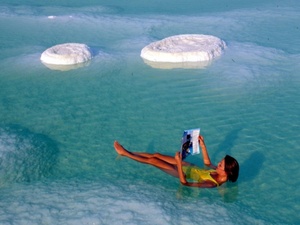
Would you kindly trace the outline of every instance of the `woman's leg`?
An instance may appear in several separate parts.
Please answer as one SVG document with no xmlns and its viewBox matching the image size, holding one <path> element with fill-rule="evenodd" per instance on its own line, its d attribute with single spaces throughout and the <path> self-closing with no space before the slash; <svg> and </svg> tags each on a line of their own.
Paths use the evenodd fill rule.
<svg viewBox="0 0 300 225">
<path fill-rule="evenodd" d="M 152 153 L 154 154 L 149 153 L 137 152 L 132 152 L 133 154 L 141 156 L 148 158 L 156 158 L 166 162 L 170 164 L 176 165 L 176 161 L 174 157 L 169 156 L 160 154 L 161 153 Z"/>
<path fill-rule="evenodd" d="M 166 162 L 170 164 L 178 166 L 177 165 L 175 158 L 170 156 L 159 154 L 161 153 L 152 153 L 154 154 L 148 153 L 136 152 L 132 152 L 132 154 L 138 155 L 149 158 L 156 158 Z M 182 165 L 185 166 L 191 166 L 192 164 L 188 162 L 182 161 Z"/>
<path fill-rule="evenodd" d="M 157 153 L 153 154 L 145 153 L 134 153 L 127 150 L 116 141 L 115 140 L 114 145 L 115 149 L 120 155 L 125 156 L 139 162 L 152 165 L 159 168 L 168 173 L 177 176 L 178 171 L 177 170 L 175 158 L 168 156 L 162 155 Z"/>
</svg>

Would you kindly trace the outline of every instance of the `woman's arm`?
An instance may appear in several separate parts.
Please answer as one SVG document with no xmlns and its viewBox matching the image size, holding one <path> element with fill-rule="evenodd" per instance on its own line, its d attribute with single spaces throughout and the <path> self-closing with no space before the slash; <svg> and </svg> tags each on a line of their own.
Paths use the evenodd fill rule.
<svg viewBox="0 0 300 225">
<path fill-rule="evenodd" d="M 187 181 L 182 169 L 182 157 L 180 153 L 181 152 L 177 152 L 175 156 L 175 159 L 177 163 L 178 173 L 180 181 L 183 185 L 192 187 L 207 188 L 211 188 L 216 187 L 216 184 L 212 182 L 208 181 L 202 182 L 201 183 L 197 182 L 187 182 Z"/>
<path fill-rule="evenodd" d="M 203 136 L 199 135 L 198 139 L 199 141 L 199 143 L 201 147 L 203 159 L 204 164 L 209 167 L 214 169 L 217 167 L 212 164 L 209 156 L 207 150 L 204 140 Z"/>
<path fill-rule="evenodd" d="M 183 184 L 187 183 L 185 176 L 182 169 L 182 154 L 181 156 L 180 152 L 176 152 L 175 156 L 176 164 L 177 162 L 178 175 L 181 183 Z"/>
</svg>

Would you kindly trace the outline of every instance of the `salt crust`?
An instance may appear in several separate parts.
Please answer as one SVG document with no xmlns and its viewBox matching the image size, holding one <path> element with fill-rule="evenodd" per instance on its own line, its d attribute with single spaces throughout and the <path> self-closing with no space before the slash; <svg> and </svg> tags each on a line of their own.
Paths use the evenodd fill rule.
<svg viewBox="0 0 300 225">
<path fill-rule="evenodd" d="M 9 126 L 0 127 L 0 187 L 13 182 L 34 181 L 44 178 L 51 174 L 52 169 L 57 160 L 58 149 L 53 140 L 44 135 L 34 133 L 27 129 L 16 125 L 11 125 Z"/>
<path fill-rule="evenodd" d="M 40 58 L 42 62 L 47 64 L 62 65 L 72 65 L 89 61 L 92 57 L 91 51 L 87 45 L 78 43 L 66 43 L 64 44 L 56 45 L 50 48 L 49 48 L 43 52 Z"/>
<path fill-rule="evenodd" d="M 175 63 L 182 62 L 192 62 L 209 61 L 221 55 L 223 51 L 226 46 L 225 42 L 218 38 L 214 36 L 209 35 L 189 34 L 179 35 L 173 36 L 151 43 L 142 49 L 141 53 L 141 57 L 149 61 L 158 62 L 171 62 Z"/>
<path fill-rule="evenodd" d="M 112 181 L 108 180 L 95 179 L 90 181 L 76 179 L 54 179 L 44 180 L 40 182 L 30 182 L 16 186 L 15 184 L 8 194 L 1 194 L 0 208 L 5 209 L 5 213 L 0 213 L 0 218 L 1 224 L 18 224 L 70 224 L 75 225 L 80 224 L 107 224 L 111 225 L 128 224 L 153 224 L 157 225 L 174 224 L 207 224 L 207 220 L 212 224 L 265 224 L 266 221 L 260 219 L 254 211 L 250 209 L 241 210 L 238 206 L 234 204 L 230 207 L 226 204 L 213 205 L 204 201 L 199 205 L 198 201 L 178 201 L 175 196 L 185 199 L 195 199 L 199 194 L 199 190 L 193 190 L 187 193 L 181 190 L 175 191 L 166 191 L 165 186 L 159 185 L 139 183 L 133 185 L 125 179 L 120 179 Z"/>
</svg>

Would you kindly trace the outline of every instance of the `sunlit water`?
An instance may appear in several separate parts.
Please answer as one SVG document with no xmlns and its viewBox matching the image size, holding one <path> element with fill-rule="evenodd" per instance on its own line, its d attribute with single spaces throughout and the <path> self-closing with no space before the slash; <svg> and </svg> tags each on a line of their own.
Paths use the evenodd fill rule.
<svg viewBox="0 0 300 225">
<path fill-rule="evenodd" d="M 1 1 L 0 10 L 0 224 L 228 224 L 298 224 L 300 207 L 299 184 L 300 106 L 299 102 L 300 50 L 300 5 L 298 1 L 222 1 L 202 1 L 150 1 L 152 3 L 137 1 L 83 1 L 63 1 L 52 1 L 51 5 L 28 0 L 26 6 L 22 1 Z M 173 156 L 179 146 L 183 129 L 200 127 L 213 161 L 217 162 L 226 154 L 232 154 L 240 163 L 240 176 L 237 184 L 227 184 L 217 189 L 194 189 L 181 186 L 178 180 L 152 167 L 137 163 L 125 158 L 118 158 L 113 148 L 113 141 L 117 139 L 129 150 L 166 153 Z M 225 40 L 227 47 L 223 55 L 203 69 L 157 69 L 145 64 L 139 55 L 142 48 L 151 42 L 173 35 L 190 33 L 213 35 Z M 67 42 L 85 43 L 92 48 L 94 57 L 88 65 L 67 71 L 51 70 L 39 61 L 42 52 L 50 46 Z M 202 165 L 200 156 L 193 156 L 188 160 Z"/>
</svg>

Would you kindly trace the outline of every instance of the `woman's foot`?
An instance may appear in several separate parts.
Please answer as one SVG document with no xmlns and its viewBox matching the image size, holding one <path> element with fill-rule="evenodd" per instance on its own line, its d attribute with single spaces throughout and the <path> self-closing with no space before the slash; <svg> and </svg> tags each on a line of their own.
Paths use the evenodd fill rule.
<svg viewBox="0 0 300 225">
<path fill-rule="evenodd" d="M 114 143 L 114 147 L 118 154 L 124 156 L 126 155 L 127 151 L 125 148 L 116 141 Z"/>
</svg>

